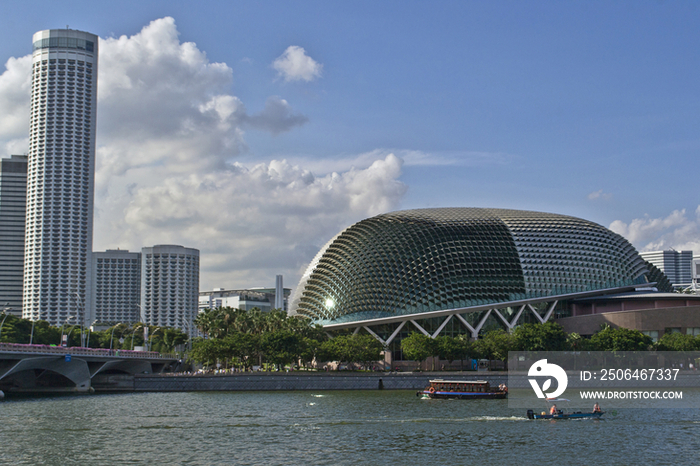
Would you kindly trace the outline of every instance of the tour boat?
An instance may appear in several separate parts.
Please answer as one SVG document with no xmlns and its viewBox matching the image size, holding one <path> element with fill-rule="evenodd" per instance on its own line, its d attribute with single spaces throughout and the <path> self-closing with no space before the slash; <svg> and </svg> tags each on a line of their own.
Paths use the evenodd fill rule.
<svg viewBox="0 0 700 466">
<path fill-rule="evenodd" d="M 492 388 L 488 381 L 479 380 L 475 381 L 457 381 L 436 379 L 429 381 L 430 385 L 421 391 L 417 392 L 416 396 L 421 396 L 439 399 L 502 399 L 507 398 L 507 387 L 503 383 L 497 388 Z"/>
</svg>

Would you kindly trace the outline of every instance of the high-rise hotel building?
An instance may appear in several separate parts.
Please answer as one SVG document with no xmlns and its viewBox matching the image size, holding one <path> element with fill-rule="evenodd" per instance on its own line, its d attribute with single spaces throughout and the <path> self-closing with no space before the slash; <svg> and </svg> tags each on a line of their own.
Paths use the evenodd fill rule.
<svg viewBox="0 0 700 466">
<path fill-rule="evenodd" d="M 141 273 L 141 253 L 124 250 L 108 250 L 104 252 L 92 251 L 92 297 L 88 317 L 88 323 L 113 324 L 118 322 L 133 323 L 140 321 Z"/>
<path fill-rule="evenodd" d="M 46 320 L 58 326 L 68 320 L 86 324 L 85 303 L 90 303 L 91 252 L 92 248 L 98 52 L 98 36 L 89 33 L 66 29 L 53 29 L 37 32 L 33 37 L 33 54 L 27 186 L 27 203 L 24 265 L 23 314 L 25 318 Z"/>
<path fill-rule="evenodd" d="M 141 267 L 141 297 L 140 301 L 141 321 L 150 325 L 177 327 L 191 334 L 192 330 L 191 325 L 198 312 L 199 284 L 199 250 L 176 245 L 158 245 L 142 248 Z"/>
</svg>

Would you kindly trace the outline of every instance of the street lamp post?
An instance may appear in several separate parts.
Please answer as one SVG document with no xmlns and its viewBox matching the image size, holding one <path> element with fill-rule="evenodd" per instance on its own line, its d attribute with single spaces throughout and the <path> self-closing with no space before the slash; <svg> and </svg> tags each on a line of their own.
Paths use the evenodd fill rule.
<svg viewBox="0 0 700 466">
<path fill-rule="evenodd" d="M 7 302 L 4 307 L 2 311 L 2 314 L 5 316 L 0 324 L 0 337 L 1 335 L 1 331 L 5 321 L 8 316 L 7 312 L 6 311 L 11 308 L 9 308 L 9 302 Z"/>
<path fill-rule="evenodd" d="M 143 328 L 143 323 L 140 323 L 140 325 L 135 326 L 133 331 L 132 332 L 131 350 L 133 351 L 134 347 L 134 339 L 135 333 L 139 328 Z"/>
<path fill-rule="evenodd" d="M 63 333 L 65 325 L 69 320 L 74 318 L 76 317 L 71 315 L 66 318 L 61 328 L 61 339 L 59 343 L 59 346 L 63 346 Z M 66 347 L 67 345 L 67 340 L 66 338 Z"/>
<path fill-rule="evenodd" d="M 110 350 L 112 350 L 112 345 L 113 341 L 114 331 L 116 330 L 117 326 L 118 325 L 115 325 L 111 333 L 110 342 Z"/>
<path fill-rule="evenodd" d="M 191 352 L 192 346 L 192 326 L 193 326 L 192 322 L 185 320 L 181 321 L 186 325 L 187 329 L 188 339 L 188 348 Z"/>
<path fill-rule="evenodd" d="M 77 292 L 75 292 L 76 300 L 78 307 L 78 315 L 82 315 L 82 319 L 76 319 L 77 323 L 81 328 L 81 347 L 85 347 L 85 337 L 83 332 L 83 328 L 85 325 L 85 309 L 80 294 Z"/>
<path fill-rule="evenodd" d="M 75 328 L 75 325 L 73 326 L 72 326 L 66 337 L 67 344 L 68 346 L 69 340 L 70 335 Z M 78 327 L 79 325 L 80 324 L 76 324 Z"/>
<path fill-rule="evenodd" d="M 152 345 L 152 340 L 156 333 L 160 331 L 163 332 L 163 327 L 158 327 L 150 334 L 147 347 L 147 351 L 151 351 Z"/>
</svg>

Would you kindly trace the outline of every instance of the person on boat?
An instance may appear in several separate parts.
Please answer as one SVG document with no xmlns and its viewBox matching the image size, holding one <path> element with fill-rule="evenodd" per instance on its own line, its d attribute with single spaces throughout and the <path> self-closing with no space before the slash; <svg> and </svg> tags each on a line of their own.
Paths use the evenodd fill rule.
<svg viewBox="0 0 700 466">
<path fill-rule="evenodd" d="M 600 405 L 596 402 L 594 405 L 593 409 L 593 413 L 600 413 L 601 411 Z"/>
<path fill-rule="evenodd" d="M 550 415 L 556 415 L 557 413 L 557 409 L 556 404 L 553 404 L 550 409 Z"/>
</svg>

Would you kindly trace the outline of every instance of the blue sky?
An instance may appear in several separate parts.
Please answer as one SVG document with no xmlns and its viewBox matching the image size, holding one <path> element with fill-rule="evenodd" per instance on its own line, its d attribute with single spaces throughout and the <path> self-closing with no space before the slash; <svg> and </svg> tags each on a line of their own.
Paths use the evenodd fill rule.
<svg viewBox="0 0 700 466">
<path fill-rule="evenodd" d="M 100 58 L 95 250 L 119 247 L 132 249 L 173 241 L 202 250 L 202 288 L 272 285 L 275 273 L 285 273 L 285 286 L 293 286 L 315 252 L 337 231 L 365 217 L 392 210 L 445 206 L 499 207 L 553 212 L 590 219 L 625 235 L 639 249 L 673 248 L 700 251 L 700 202 L 697 159 L 700 148 L 700 5 L 695 2 L 527 2 L 413 1 L 353 2 L 118 1 L 108 2 L 5 2 L 0 9 L 0 64 L 29 55 L 32 34 L 41 29 L 67 27 L 89 31 L 108 41 L 100 49 L 120 59 Z M 2 119 L 28 109 L 28 93 L 18 85 L 26 60 L 0 71 L 0 156 L 21 152 L 29 128 Z M 273 65 L 291 47 L 304 50 L 296 57 L 318 66 L 312 75 L 285 74 Z M 194 111 L 201 119 L 191 137 L 181 136 Z M 153 48 L 166 43 L 175 50 L 164 62 Z M 148 60 L 129 62 L 128 54 L 141 47 Z M 154 64 L 167 63 L 175 71 L 165 76 Z M 194 43 L 195 61 L 183 44 Z M 142 109 L 138 103 L 155 96 L 148 107 Z M 133 115 L 131 125 L 123 125 L 124 115 Z M 115 76 L 130 78 L 125 88 Z M 167 42 L 139 40 L 148 35 Z M 216 108 L 218 119 L 211 120 L 210 110 Z"/>
</svg>

